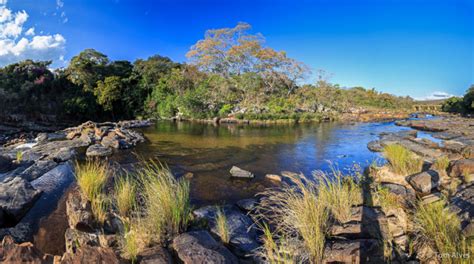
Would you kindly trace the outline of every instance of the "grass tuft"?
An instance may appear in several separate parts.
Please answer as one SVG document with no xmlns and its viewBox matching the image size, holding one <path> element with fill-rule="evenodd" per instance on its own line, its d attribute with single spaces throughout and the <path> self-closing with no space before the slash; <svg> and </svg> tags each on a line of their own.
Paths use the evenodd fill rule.
<svg viewBox="0 0 474 264">
<path fill-rule="evenodd" d="M 136 204 L 136 196 L 135 198 L 137 188 L 135 182 L 128 176 L 124 177 L 121 177 L 116 180 L 114 189 L 115 193 L 115 202 L 120 215 L 123 217 L 127 217 L 131 211 L 135 208 Z"/>
<path fill-rule="evenodd" d="M 177 180 L 173 175 L 168 168 L 150 161 L 143 169 L 138 172 L 138 177 L 140 180 L 143 194 L 145 209 L 145 221 L 151 232 L 157 240 L 162 240 L 166 234 L 170 237 L 184 230 L 187 226 L 190 220 L 191 212 L 191 208 L 189 198 L 189 182 L 185 179 L 181 179 Z"/>
<path fill-rule="evenodd" d="M 216 216 L 216 225 L 218 233 L 222 241 L 223 242 L 227 244 L 228 244 L 230 240 L 229 227 L 228 229 L 227 219 L 225 214 L 222 209 L 223 208 L 219 208 L 217 211 Z"/>
<path fill-rule="evenodd" d="M 388 212 L 389 210 L 394 209 L 401 207 L 401 203 L 400 199 L 397 195 L 393 193 L 387 188 L 385 188 L 379 185 L 376 185 L 374 194 L 373 195 L 376 205 L 380 206 L 384 212 Z"/>
<path fill-rule="evenodd" d="M 450 161 L 448 157 L 446 156 L 442 156 L 435 160 L 435 161 L 433 164 L 433 168 L 437 171 L 443 174 L 444 176 L 447 172 L 447 168 L 448 169 Z"/>
<path fill-rule="evenodd" d="M 384 150 L 384 155 L 388 161 L 393 172 L 404 176 L 409 175 L 420 172 L 422 170 L 423 162 L 421 158 L 417 157 L 414 153 L 402 146 L 398 144 L 393 144 L 385 147 Z"/>
<path fill-rule="evenodd" d="M 262 249 L 262 256 L 266 258 L 266 263 L 273 264 L 292 264 L 297 262 L 289 253 L 293 251 L 288 249 L 288 241 L 283 237 L 281 237 L 277 240 L 274 239 L 274 236 L 267 224 L 263 224 Z"/>
</svg>

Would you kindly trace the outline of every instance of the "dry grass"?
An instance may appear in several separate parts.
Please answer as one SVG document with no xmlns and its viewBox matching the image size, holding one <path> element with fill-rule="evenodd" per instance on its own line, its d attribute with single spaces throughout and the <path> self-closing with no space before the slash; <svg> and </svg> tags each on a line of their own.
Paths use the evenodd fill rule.
<svg viewBox="0 0 474 264">
<path fill-rule="evenodd" d="M 320 179 L 319 191 L 320 201 L 326 205 L 334 219 L 341 223 L 345 223 L 350 219 L 352 206 L 362 204 L 362 189 L 359 184 L 355 181 L 353 177 L 347 176 L 349 177 L 344 176 L 340 171 L 333 169 L 332 176 L 322 172 L 314 173 L 315 178 Z"/>
<path fill-rule="evenodd" d="M 102 193 L 107 180 L 107 174 L 108 166 L 105 161 L 93 160 L 87 160 L 84 164 L 76 163 L 75 168 L 75 174 L 77 183 L 81 191 L 86 198 L 91 202 L 91 206 L 92 212 L 98 222 L 103 223 L 106 217 L 108 206 L 108 200 L 104 194 Z"/>
<path fill-rule="evenodd" d="M 135 218 L 131 221 L 125 221 L 125 232 L 122 236 L 121 250 L 124 256 L 129 259 L 132 263 L 136 262 L 138 254 L 148 245 L 149 241 L 149 236 L 146 230 L 147 228 L 140 217 Z"/>
<path fill-rule="evenodd" d="M 222 208 L 219 208 L 216 213 L 216 220 L 215 218 L 217 230 L 222 242 L 227 243 L 225 244 L 229 243 L 230 239 L 229 228 L 228 229 L 227 219 L 225 213 L 224 213 Z"/>
<path fill-rule="evenodd" d="M 287 186 L 280 190 L 269 190 L 261 194 L 265 196 L 257 206 L 258 220 L 270 223 L 276 227 L 275 235 L 278 242 L 273 241 L 273 236 L 267 229 L 265 237 L 266 243 L 263 248 L 263 254 L 268 259 L 273 259 L 277 263 L 287 263 L 285 262 L 278 262 L 282 259 L 291 259 L 300 262 L 309 261 L 315 263 L 319 263 L 323 257 L 325 241 L 325 236 L 327 231 L 328 215 L 327 203 L 321 201 L 317 193 L 318 185 L 314 182 L 295 177 L 293 180 L 296 186 Z"/>
<path fill-rule="evenodd" d="M 374 199 L 375 205 L 377 205 L 381 207 L 384 212 L 388 212 L 389 210 L 398 208 L 402 206 L 399 197 L 393 193 L 387 188 L 385 188 L 377 184 L 375 187 L 375 192 L 371 193 Z"/>
<path fill-rule="evenodd" d="M 447 156 L 442 156 L 435 160 L 435 161 L 433 164 L 433 168 L 437 171 L 443 174 L 444 175 L 446 175 L 447 171 L 447 170 L 449 166 L 450 161 Z"/>
<path fill-rule="evenodd" d="M 404 176 L 409 175 L 420 172 L 422 170 L 423 162 L 421 158 L 417 157 L 414 153 L 402 146 L 398 144 L 393 144 L 385 147 L 383 152 L 385 157 L 388 161 L 393 172 Z"/>
<path fill-rule="evenodd" d="M 425 244 L 426 244 L 440 254 L 472 254 L 472 248 L 467 243 L 466 239 L 462 236 L 460 228 L 460 221 L 455 213 L 451 212 L 446 206 L 446 202 L 443 200 L 429 204 L 425 204 L 419 203 L 414 213 L 414 226 L 416 234 L 416 239 L 415 244 L 419 246 Z M 445 257 L 442 258 L 443 263 L 468 263 L 469 259 Z"/>
<path fill-rule="evenodd" d="M 287 241 L 284 237 L 280 237 L 276 241 L 273 234 L 268 226 L 269 225 L 264 224 L 262 230 L 263 230 L 262 243 L 263 244 L 262 249 L 262 256 L 266 258 L 266 263 L 273 264 L 290 264 L 297 263 L 296 259 L 293 258 L 290 253 L 292 251 L 289 246 Z"/>
<path fill-rule="evenodd" d="M 135 182 L 128 175 L 125 177 L 121 177 L 116 180 L 114 189 L 114 193 L 115 203 L 119 213 L 123 217 L 127 217 L 131 211 L 135 208 L 136 204 L 136 192 L 137 190 Z"/>
<path fill-rule="evenodd" d="M 189 200 L 189 182 L 185 179 L 181 179 L 177 180 L 172 174 L 168 168 L 150 161 L 143 169 L 138 172 L 138 178 L 140 179 L 144 201 L 145 211 L 144 221 L 149 228 L 148 232 L 150 232 L 156 240 L 160 241 L 164 239 L 167 234 L 170 237 L 184 230 L 187 226 L 190 220 L 191 208 Z"/>
</svg>

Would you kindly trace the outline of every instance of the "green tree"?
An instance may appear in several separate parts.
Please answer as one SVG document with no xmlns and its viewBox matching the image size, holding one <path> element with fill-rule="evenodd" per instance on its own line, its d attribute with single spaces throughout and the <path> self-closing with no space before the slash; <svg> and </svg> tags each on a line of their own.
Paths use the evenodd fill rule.
<svg viewBox="0 0 474 264">
<path fill-rule="evenodd" d="M 110 111 L 114 116 L 114 105 L 120 102 L 123 89 L 123 84 L 121 78 L 117 76 L 110 76 L 106 77 L 104 81 L 98 81 L 97 86 L 94 91 L 94 93 L 97 97 L 98 104 L 102 106 L 105 111 Z"/>
<path fill-rule="evenodd" d="M 107 74 L 107 67 L 109 63 L 107 56 L 93 49 L 86 49 L 78 55 L 73 57 L 68 68 L 67 67 L 68 78 L 71 82 L 79 86 L 83 87 L 84 91 L 93 92 L 97 82 L 104 79 Z"/>
</svg>

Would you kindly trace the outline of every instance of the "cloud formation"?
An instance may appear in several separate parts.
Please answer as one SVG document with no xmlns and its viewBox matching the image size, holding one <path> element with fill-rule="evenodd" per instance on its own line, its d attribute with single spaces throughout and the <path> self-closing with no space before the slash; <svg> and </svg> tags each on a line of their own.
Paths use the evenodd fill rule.
<svg viewBox="0 0 474 264">
<path fill-rule="evenodd" d="M 418 100 L 437 100 L 446 99 L 451 97 L 455 97 L 457 95 L 453 95 L 445 92 L 440 91 L 436 91 L 427 96 L 422 98 L 418 98 Z"/>
<path fill-rule="evenodd" d="M 64 58 L 66 40 L 61 34 L 47 35 L 36 35 L 33 27 L 25 31 L 24 26 L 29 17 L 26 11 L 22 10 L 23 11 L 14 12 L 6 6 L 8 0 L 0 0 L 0 67 L 26 59 L 41 60 L 52 60 L 54 64 L 59 65 L 63 63 Z"/>
</svg>

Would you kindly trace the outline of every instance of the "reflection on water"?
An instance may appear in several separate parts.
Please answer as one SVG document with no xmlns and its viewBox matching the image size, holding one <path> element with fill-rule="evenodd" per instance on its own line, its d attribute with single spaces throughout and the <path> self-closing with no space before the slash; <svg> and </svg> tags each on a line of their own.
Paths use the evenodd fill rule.
<svg viewBox="0 0 474 264">
<path fill-rule="evenodd" d="M 346 124 L 330 123 L 272 126 L 225 125 L 217 126 L 205 124 L 187 123 L 158 122 L 155 126 L 143 130 L 149 142 L 138 146 L 135 151 L 139 155 L 145 158 L 159 158 L 161 162 L 166 162 L 178 177 L 190 171 L 195 175 L 191 180 L 191 195 L 193 202 L 198 205 L 229 202 L 234 202 L 239 199 L 251 197 L 265 188 L 273 186 L 272 182 L 264 178 L 264 174 L 271 173 L 277 174 L 284 170 L 303 173 L 309 177 L 314 170 L 329 171 L 331 162 L 341 169 L 348 169 L 353 167 L 354 163 L 364 166 L 376 159 L 380 158 L 379 154 L 370 152 L 367 148 L 367 142 L 376 139 L 380 132 L 400 131 L 408 128 L 397 127 L 392 123 L 368 123 Z M 250 180 L 238 180 L 230 178 L 229 171 L 233 164 L 254 173 L 257 178 Z"/>
</svg>

